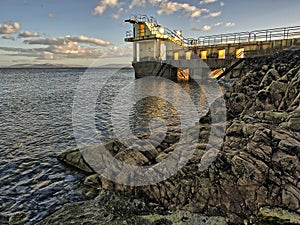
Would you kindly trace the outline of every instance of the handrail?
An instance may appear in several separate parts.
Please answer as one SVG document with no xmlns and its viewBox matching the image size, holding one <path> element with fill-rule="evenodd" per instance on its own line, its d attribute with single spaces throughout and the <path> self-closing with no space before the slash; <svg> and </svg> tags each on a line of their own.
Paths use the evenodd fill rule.
<svg viewBox="0 0 300 225">
<path fill-rule="evenodd" d="M 268 41 L 277 40 L 282 39 L 280 40 L 290 39 L 294 37 L 299 36 L 300 38 L 300 26 L 295 26 L 291 27 L 287 27 L 277 28 L 262 30 L 255 30 L 250 32 L 230 33 L 206 36 L 200 36 L 197 41 L 197 45 L 200 46 L 223 44 L 235 43 L 235 44 L 248 42 L 259 41 Z"/>
</svg>

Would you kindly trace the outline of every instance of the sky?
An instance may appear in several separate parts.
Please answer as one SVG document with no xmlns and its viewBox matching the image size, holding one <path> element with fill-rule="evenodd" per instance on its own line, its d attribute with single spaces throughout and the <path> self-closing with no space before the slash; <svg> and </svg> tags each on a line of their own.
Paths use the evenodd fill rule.
<svg viewBox="0 0 300 225">
<path fill-rule="evenodd" d="M 200 36 L 227 33 L 300 25 L 300 0 L 174 0 L 0 0 L 0 67 L 25 64 L 60 64 L 72 66 L 89 66 L 96 60 L 108 64 L 130 64 L 132 57 L 132 44 L 124 42 L 126 31 L 132 29 L 130 24 L 124 23 L 124 20 L 135 14 L 154 16 L 160 24 L 174 30 L 181 30 L 184 37 L 189 38 L 196 38 Z"/>
</svg>

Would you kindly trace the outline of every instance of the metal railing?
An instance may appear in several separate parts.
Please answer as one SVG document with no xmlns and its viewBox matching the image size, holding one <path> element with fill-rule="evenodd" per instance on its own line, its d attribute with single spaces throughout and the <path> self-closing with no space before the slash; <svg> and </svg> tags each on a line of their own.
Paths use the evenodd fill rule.
<svg viewBox="0 0 300 225">
<path fill-rule="evenodd" d="M 205 46 L 214 45 L 231 44 L 235 44 L 251 42 L 260 41 L 266 41 L 281 40 L 290 39 L 298 37 L 300 38 L 300 26 L 295 26 L 293 27 L 288 27 L 278 28 L 263 30 L 257 30 L 249 32 L 231 33 L 215 35 L 207 36 L 202 36 L 197 39 L 192 39 L 193 43 L 194 41 L 194 46 Z"/>
<path fill-rule="evenodd" d="M 137 23 L 142 23 L 149 22 L 154 24 L 158 24 L 157 19 L 155 17 L 151 16 L 149 17 L 146 15 L 136 14 L 138 15 L 133 14 L 131 16 L 130 14 L 129 20 L 134 21 Z"/>
<path fill-rule="evenodd" d="M 187 38 L 183 37 L 183 36 L 176 33 L 176 31 L 171 30 L 167 28 L 164 28 L 165 30 L 164 36 L 165 35 L 174 42 L 182 46 L 187 47 L 189 46 L 189 42 Z"/>
<path fill-rule="evenodd" d="M 295 26 L 291 27 L 287 27 L 277 28 L 262 30 L 256 30 L 249 32 L 229 33 L 207 36 L 201 36 L 196 39 L 192 38 L 186 38 L 181 35 L 178 35 L 175 30 L 167 29 L 169 28 L 164 27 L 164 35 L 170 40 L 182 46 L 189 47 L 213 46 L 216 45 L 233 44 L 248 43 L 252 42 L 265 41 L 284 40 L 299 37 L 300 39 L 300 26 Z M 162 27 L 153 16 L 148 17 L 147 15 L 131 15 L 128 21 L 132 21 L 136 23 L 144 23 L 149 22 L 154 28 Z M 132 38 L 134 35 L 132 31 L 126 31 L 126 38 Z"/>
<path fill-rule="evenodd" d="M 182 46 L 189 46 L 189 40 L 185 38 L 181 35 L 178 35 L 174 29 L 174 31 L 168 28 L 164 27 L 164 33 L 161 35 L 163 35 L 168 39 Z M 157 19 L 152 16 L 148 17 L 147 15 L 131 15 L 128 21 L 131 21 L 137 23 L 144 23 L 148 22 L 150 25 L 150 30 L 153 30 L 153 28 L 162 27 L 159 23 L 158 25 Z M 127 31 L 126 32 L 126 38 L 133 38 L 134 36 L 133 31 L 131 30 Z"/>
</svg>

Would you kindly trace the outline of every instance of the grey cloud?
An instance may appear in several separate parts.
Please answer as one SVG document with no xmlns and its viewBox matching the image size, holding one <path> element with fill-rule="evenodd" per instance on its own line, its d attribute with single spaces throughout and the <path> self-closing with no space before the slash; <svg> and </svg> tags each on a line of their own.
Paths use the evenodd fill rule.
<svg viewBox="0 0 300 225">
<path fill-rule="evenodd" d="M 100 46 L 107 46 L 111 45 L 111 43 L 100 39 L 85 37 L 87 36 L 67 36 L 65 37 L 55 38 L 37 39 L 25 40 L 24 43 L 28 44 L 51 45 L 65 45 L 70 42 L 76 42 L 81 43 L 92 44 Z"/>
<path fill-rule="evenodd" d="M 40 36 L 38 32 L 36 32 L 24 31 L 24 32 L 19 34 L 18 36 L 21 37 L 25 38 L 32 37 L 39 37 Z"/>
<path fill-rule="evenodd" d="M 8 35 L 4 35 L 6 36 L 2 36 L 2 39 L 11 40 L 15 40 L 15 37 Z"/>
</svg>

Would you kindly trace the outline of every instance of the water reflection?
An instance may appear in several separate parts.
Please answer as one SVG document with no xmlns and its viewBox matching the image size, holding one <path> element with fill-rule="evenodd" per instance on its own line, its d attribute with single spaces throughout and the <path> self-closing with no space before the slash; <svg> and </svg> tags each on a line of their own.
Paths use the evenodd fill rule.
<svg viewBox="0 0 300 225">
<path fill-rule="evenodd" d="M 185 83 L 175 83 L 169 80 L 159 80 L 152 78 L 142 81 L 142 79 L 132 80 L 124 79 L 124 74 L 117 74 L 107 82 L 98 99 L 98 103 L 96 109 L 96 121 L 97 127 L 101 132 L 102 137 L 104 140 L 117 138 L 115 134 L 117 128 L 119 133 L 126 137 L 127 128 L 129 123 L 130 128 L 130 132 L 137 136 L 142 135 L 149 135 L 149 124 L 152 119 L 157 118 L 163 119 L 169 131 L 180 131 L 182 123 L 187 124 L 194 124 L 198 119 L 206 114 L 208 109 L 208 102 L 205 90 L 195 82 Z M 116 80 L 118 80 L 118 84 L 116 87 Z"/>
</svg>

